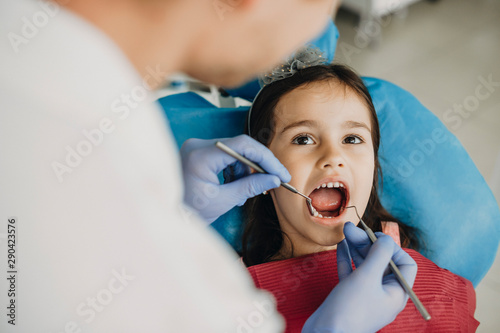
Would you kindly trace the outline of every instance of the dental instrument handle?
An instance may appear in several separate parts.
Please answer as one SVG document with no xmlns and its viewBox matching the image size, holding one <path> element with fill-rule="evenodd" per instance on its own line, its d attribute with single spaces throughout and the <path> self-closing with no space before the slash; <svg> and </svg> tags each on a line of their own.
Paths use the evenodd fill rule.
<svg viewBox="0 0 500 333">
<path fill-rule="evenodd" d="M 258 165 L 235 151 L 226 145 L 219 141 L 218 140 L 215 144 L 217 148 L 221 149 L 223 151 L 229 155 L 236 159 L 260 173 L 267 174 L 267 172 Z M 294 193 L 298 194 L 304 197 L 305 198 L 310 200 L 310 198 L 306 196 L 299 192 L 299 191 L 289 184 L 285 182 L 281 182 L 281 186 L 282 186 L 287 189 Z"/>
<path fill-rule="evenodd" d="M 239 161 L 255 170 L 260 173 L 267 174 L 267 172 L 255 163 L 246 158 L 218 140 L 215 144 L 215 146 L 228 154 Z M 282 186 L 292 192 L 301 196 L 306 199 L 306 205 L 311 216 L 315 216 L 315 210 L 312 205 L 312 199 L 298 191 L 298 190 L 289 184 L 285 182 L 281 182 L 281 186 Z"/>
<path fill-rule="evenodd" d="M 310 198 L 306 196 L 300 192 L 295 188 L 291 185 L 289 183 L 281 182 L 281 186 L 282 186 L 294 193 L 298 194 L 302 196 L 307 199 L 309 199 Z"/>
<path fill-rule="evenodd" d="M 226 145 L 219 141 L 215 142 L 215 146 L 234 158 L 236 159 L 260 173 L 267 174 L 267 172 L 258 165 L 235 151 Z"/>
<path fill-rule="evenodd" d="M 430 315 L 426 309 L 412 289 L 404 278 L 400 271 L 391 258 L 389 265 L 391 269 L 395 276 L 414 304 L 424 319 L 427 321 L 431 319 Z M 372 242 L 376 242 L 377 238 L 373 231 L 366 225 L 362 219 L 360 219 L 360 222 L 365 231 Z"/>
</svg>

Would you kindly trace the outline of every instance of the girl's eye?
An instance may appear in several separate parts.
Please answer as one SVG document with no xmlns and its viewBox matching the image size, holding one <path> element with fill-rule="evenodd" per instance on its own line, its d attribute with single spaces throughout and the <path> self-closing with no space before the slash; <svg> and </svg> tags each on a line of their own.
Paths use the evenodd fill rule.
<svg viewBox="0 0 500 333">
<path fill-rule="evenodd" d="M 345 138 L 343 143 L 352 144 L 360 144 L 360 143 L 364 142 L 360 137 L 351 135 Z"/>
<path fill-rule="evenodd" d="M 302 145 L 309 145 L 314 143 L 314 141 L 309 135 L 301 134 L 293 139 L 292 142 L 293 144 Z"/>
</svg>

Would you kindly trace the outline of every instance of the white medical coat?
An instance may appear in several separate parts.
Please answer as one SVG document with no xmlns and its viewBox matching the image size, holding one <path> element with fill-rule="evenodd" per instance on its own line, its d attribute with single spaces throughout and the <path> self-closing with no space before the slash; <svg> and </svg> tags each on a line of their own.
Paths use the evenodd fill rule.
<svg viewBox="0 0 500 333">
<path fill-rule="evenodd" d="M 79 17 L 57 6 L 27 0 L 1 1 L 0 23 L 0 215 L 0 332 L 281 332 L 284 322 L 275 309 L 273 298 L 267 293 L 257 290 L 229 246 L 183 206 L 180 162 L 167 122 L 143 81 L 122 52 L 106 35 Z M 147 80 L 157 80 L 165 74 L 152 65 Z M 12 301 L 15 309 L 12 322 Z"/>
</svg>

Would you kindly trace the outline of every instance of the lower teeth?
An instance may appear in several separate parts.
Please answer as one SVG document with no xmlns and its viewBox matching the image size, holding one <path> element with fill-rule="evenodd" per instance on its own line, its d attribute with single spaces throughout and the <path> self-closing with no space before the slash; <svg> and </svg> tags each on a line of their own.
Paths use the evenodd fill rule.
<svg viewBox="0 0 500 333">
<path fill-rule="evenodd" d="M 341 207 L 338 211 L 334 212 L 332 216 L 324 216 L 317 211 L 317 210 L 313 208 L 314 213 L 313 216 L 315 217 L 326 218 L 330 218 L 337 217 L 346 209 L 343 207 Z"/>
</svg>

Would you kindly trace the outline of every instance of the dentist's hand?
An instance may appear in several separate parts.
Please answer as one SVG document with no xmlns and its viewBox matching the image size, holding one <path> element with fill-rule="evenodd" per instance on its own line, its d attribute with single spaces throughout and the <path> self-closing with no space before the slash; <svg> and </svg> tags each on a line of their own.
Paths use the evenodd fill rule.
<svg viewBox="0 0 500 333">
<path fill-rule="evenodd" d="M 390 237 L 381 233 L 377 233 L 378 240 L 372 245 L 365 232 L 349 222 L 344 225 L 345 240 L 337 245 L 337 259 L 339 282 L 322 304 L 305 323 L 301 333 L 368 332 L 375 332 L 392 322 L 404 308 L 408 299 L 407 295 L 393 274 L 388 272 L 388 264 L 391 258 L 399 269 L 409 285 L 413 286 L 417 271 L 417 266 L 414 260 L 398 246 L 394 242 Z M 351 264 L 351 255 L 356 267 L 353 272 Z"/>
<path fill-rule="evenodd" d="M 255 196 L 263 192 L 280 186 L 280 180 L 286 182 L 290 181 L 291 177 L 285 168 L 272 153 L 263 145 L 246 135 L 241 135 L 234 138 L 214 140 L 189 139 L 183 145 L 180 152 L 182 163 L 185 189 L 184 202 L 195 209 L 209 224 L 235 206 L 242 206 L 247 199 Z M 260 166 L 270 174 L 250 174 L 250 168 L 239 162 L 215 146 L 215 141 L 220 141 Z M 230 165 L 233 169 L 235 180 L 226 184 L 220 185 L 217 175 Z"/>
</svg>

